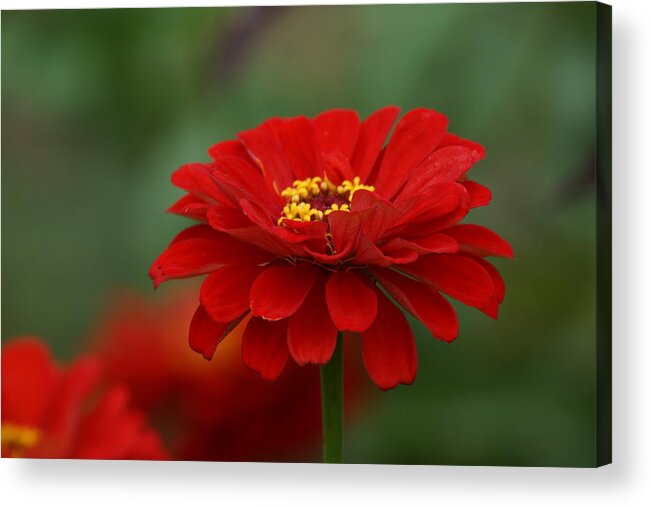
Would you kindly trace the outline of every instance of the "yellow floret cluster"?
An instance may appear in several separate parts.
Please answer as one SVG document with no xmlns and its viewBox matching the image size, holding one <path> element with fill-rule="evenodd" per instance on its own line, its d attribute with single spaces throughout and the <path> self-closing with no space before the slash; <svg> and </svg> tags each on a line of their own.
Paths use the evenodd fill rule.
<svg viewBox="0 0 651 507">
<path fill-rule="evenodd" d="M 350 211 L 350 203 L 356 191 L 362 189 L 372 191 L 376 190 L 373 186 L 361 184 L 360 177 L 355 177 L 352 181 L 344 180 L 339 185 L 335 185 L 326 178 L 316 177 L 303 180 L 295 180 L 292 185 L 281 192 L 281 196 L 285 197 L 288 201 L 282 210 L 283 215 L 278 220 L 279 226 L 285 219 L 305 221 L 320 220 L 334 211 Z M 326 209 L 319 209 L 309 202 L 322 195 L 327 196 L 335 196 L 348 202 L 342 203 L 333 203 Z"/>
<path fill-rule="evenodd" d="M 1 441 L 3 450 L 8 449 L 12 457 L 21 457 L 26 450 L 34 446 L 38 441 L 40 437 L 40 430 L 29 426 L 17 425 L 10 423 L 3 423 L 1 427 Z"/>
</svg>

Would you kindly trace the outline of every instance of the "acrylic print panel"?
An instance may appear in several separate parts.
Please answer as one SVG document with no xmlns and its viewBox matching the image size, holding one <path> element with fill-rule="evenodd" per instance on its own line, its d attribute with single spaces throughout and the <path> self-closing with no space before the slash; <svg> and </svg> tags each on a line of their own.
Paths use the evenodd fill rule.
<svg viewBox="0 0 651 507">
<path fill-rule="evenodd" d="M 2 455 L 6 457 L 594 467 L 610 462 L 610 8 L 599 3 L 562 3 L 213 8 L 4 12 L 2 18 L 2 255 Z"/>
</svg>

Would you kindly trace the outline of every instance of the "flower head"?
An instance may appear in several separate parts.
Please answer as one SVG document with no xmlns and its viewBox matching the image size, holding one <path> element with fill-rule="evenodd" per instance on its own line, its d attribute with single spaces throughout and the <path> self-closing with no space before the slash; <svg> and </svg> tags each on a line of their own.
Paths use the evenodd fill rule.
<svg viewBox="0 0 651 507">
<path fill-rule="evenodd" d="M 91 408 L 86 405 L 93 395 L 99 373 L 98 364 L 91 356 L 80 358 L 67 368 L 62 368 L 54 362 L 45 344 L 36 338 L 24 338 L 13 341 L 2 349 L 2 417 L 1 436 L 3 457 L 107 459 L 166 459 L 166 454 L 156 433 L 146 426 L 143 415 L 128 406 L 128 397 L 125 390 L 117 387 L 107 390 Z"/>
<path fill-rule="evenodd" d="M 412 109 L 399 120 L 386 147 L 385 142 L 400 110 L 387 106 L 360 122 L 356 111 L 330 110 L 315 117 L 275 118 L 209 149 L 212 162 L 183 165 L 172 176 L 172 182 L 188 193 L 168 210 L 202 222 L 181 232 L 151 266 L 150 275 L 156 285 L 170 279 L 208 274 L 200 290 L 200 303 L 190 325 L 190 346 L 210 360 L 218 344 L 238 323 L 251 314 L 242 339 L 243 362 L 269 380 L 278 377 L 290 356 L 297 364 L 326 364 L 333 353 L 338 330 L 360 333 L 363 361 L 372 380 L 383 390 L 413 382 L 418 366 L 412 329 L 394 301 L 425 324 L 435 338 L 450 342 L 459 334 L 456 313 L 442 293 L 495 317 L 504 296 L 504 286 L 498 271 L 483 258 L 490 255 L 512 257 L 512 247 L 492 231 L 478 225 L 458 224 L 472 208 L 489 204 L 492 195 L 486 187 L 466 179 L 466 172 L 485 155 L 482 146 L 447 132 L 447 118 L 432 109 Z"/>
</svg>

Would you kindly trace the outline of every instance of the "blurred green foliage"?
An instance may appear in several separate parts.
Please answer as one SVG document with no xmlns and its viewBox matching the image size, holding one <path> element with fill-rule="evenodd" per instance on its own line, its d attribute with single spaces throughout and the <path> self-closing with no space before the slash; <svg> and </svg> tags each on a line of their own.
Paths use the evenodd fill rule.
<svg viewBox="0 0 651 507">
<path fill-rule="evenodd" d="M 437 108 L 450 118 L 452 131 L 486 145 L 488 156 L 473 171 L 473 178 L 493 189 L 493 205 L 472 212 L 471 221 L 489 225 L 513 243 L 517 261 L 496 261 L 506 280 L 507 296 L 498 322 L 458 305 L 462 333 L 452 345 L 432 340 L 418 322 L 419 376 L 414 385 L 377 395 L 377 403 L 346 433 L 348 462 L 576 466 L 591 466 L 595 458 L 595 195 L 592 174 L 595 146 L 595 5 L 591 3 L 514 4 L 117 10 L 2 12 L 2 338 L 28 333 L 44 336 L 63 360 L 82 348 L 84 335 L 100 313 L 106 291 L 120 285 L 151 291 L 146 268 L 185 221 L 162 213 L 181 193 L 168 182 L 171 171 L 185 162 L 207 159 L 206 148 L 273 115 L 312 115 L 330 107 L 355 107 L 363 116 L 384 105 Z"/>
</svg>

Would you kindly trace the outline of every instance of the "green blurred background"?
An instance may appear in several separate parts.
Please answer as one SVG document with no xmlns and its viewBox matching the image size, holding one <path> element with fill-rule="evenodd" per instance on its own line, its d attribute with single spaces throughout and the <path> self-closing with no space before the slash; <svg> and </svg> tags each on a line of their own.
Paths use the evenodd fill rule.
<svg viewBox="0 0 651 507">
<path fill-rule="evenodd" d="M 493 205 L 473 211 L 471 221 L 488 225 L 514 244 L 516 262 L 497 260 L 508 290 L 498 322 L 457 304 L 461 321 L 460 338 L 451 345 L 433 340 L 416 322 L 420 372 L 414 385 L 378 395 L 378 402 L 347 430 L 347 461 L 365 463 L 590 466 L 595 463 L 595 193 L 593 176 L 595 143 L 595 5 L 591 3 L 525 4 L 33 11 L 2 13 L 2 339 L 27 333 L 45 336 L 62 360 L 72 357 L 102 309 L 106 292 L 120 285 L 151 292 L 146 268 L 186 221 L 162 213 L 181 193 L 169 183 L 169 173 L 184 162 L 207 160 L 206 148 L 272 116 L 311 115 L 332 107 L 356 108 L 363 116 L 384 105 L 437 108 L 450 118 L 451 131 L 482 143 L 489 154 L 472 172 L 473 178 L 493 189 Z M 174 283 L 160 290 L 174 291 Z"/>
</svg>

